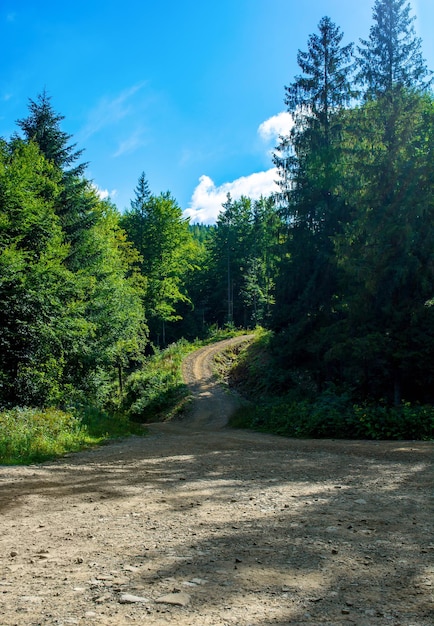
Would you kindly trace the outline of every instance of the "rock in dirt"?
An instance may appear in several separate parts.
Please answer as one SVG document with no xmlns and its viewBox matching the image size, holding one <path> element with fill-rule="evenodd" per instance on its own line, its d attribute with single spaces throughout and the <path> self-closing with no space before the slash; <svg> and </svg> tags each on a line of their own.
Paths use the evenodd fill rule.
<svg viewBox="0 0 434 626">
<path fill-rule="evenodd" d="M 160 597 L 155 601 L 158 603 L 174 605 L 181 606 L 187 606 L 190 602 L 191 598 L 188 594 L 181 592 L 177 593 L 171 593 Z"/>
<path fill-rule="evenodd" d="M 149 603 L 150 601 L 149 599 L 145 597 L 137 596 L 130 594 L 126 593 L 121 595 L 119 599 L 119 603 L 124 604 L 145 603 Z"/>
</svg>

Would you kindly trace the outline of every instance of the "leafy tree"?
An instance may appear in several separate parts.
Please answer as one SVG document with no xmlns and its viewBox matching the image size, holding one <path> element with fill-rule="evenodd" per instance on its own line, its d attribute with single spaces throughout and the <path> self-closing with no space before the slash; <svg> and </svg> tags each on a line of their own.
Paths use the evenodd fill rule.
<svg viewBox="0 0 434 626">
<path fill-rule="evenodd" d="M 120 216 L 115 207 L 108 201 L 101 201 L 93 191 L 89 191 L 94 195 L 94 212 L 100 214 L 97 222 L 88 232 L 82 243 L 81 254 L 87 258 L 89 262 L 78 272 L 78 279 L 81 290 L 83 316 L 91 330 L 85 344 L 80 347 L 70 346 L 71 361 L 69 370 L 74 386 L 102 399 L 99 389 L 101 375 L 110 378 L 112 372 L 116 370 L 121 392 L 123 369 L 140 362 L 145 348 L 147 331 L 143 301 L 146 284 L 133 268 L 138 260 L 137 252 L 128 240 L 125 232 L 120 226 Z M 78 377 L 83 380 L 81 386 Z"/>
<path fill-rule="evenodd" d="M 172 339 L 177 339 L 183 338 L 193 340 L 198 337 L 205 337 L 208 331 L 212 313 L 209 302 L 209 279 L 210 270 L 208 248 L 216 226 L 195 224 L 188 227 L 192 237 L 192 257 L 194 261 L 183 276 L 184 289 L 189 297 L 189 302 L 180 302 L 177 306 L 178 315 L 182 318 L 176 324 L 171 326 Z"/>
<path fill-rule="evenodd" d="M 94 216 L 86 229 L 81 221 L 79 239 L 72 242 L 65 232 L 61 209 L 69 183 L 56 163 L 44 157 L 35 141 L 14 137 L 9 144 L 1 142 L 0 153 L 0 403 L 24 403 L 30 405 L 58 404 L 73 400 L 106 400 L 116 376 L 122 385 L 122 368 L 140 360 L 145 342 L 143 300 L 143 280 L 132 270 L 139 257 L 119 225 L 119 214 L 110 203 L 101 201 L 90 183 L 84 179 L 74 187 L 74 202 Z M 74 248 L 74 262 L 70 261 Z"/>
<path fill-rule="evenodd" d="M 168 192 L 155 196 L 150 196 L 143 173 L 136 191 L 136 198 L 131 204 L 131 209 L 121 218 L 121 224 L 140 253 L 139 267 L 142 274 L 146 279 L 146 288 L 145 305 L 151 334 L 158 344 L 160 335 L 164 346 L 166 342 L 166 324 L 180 319 L 178 307 L 181 303 L 189 303 L 189 298 L 185 289 L 184 276 L 194 263 L 195 249 L 187 222 L 182 216 L 182 211 Z"/>
<path fill-rule="evenodd" d="M 64 365 L 64 357 L 62 348 L 64 323 L 71 311 L 69 298 L 65 296 L 73 282 L 73 278 L 63 265 L 68 252 L 54 207 L 60 191 L 60 177 L 53 166 L 45 160 L 34 143 L 27 144 L 14 139 L 11 147 L 2 142 L 0 156 L 0 384 L 0 403 L 16 402 L 31 404 L 43 402 L 55 402 L 61 399 L 61 383 Z"/>
</svg>

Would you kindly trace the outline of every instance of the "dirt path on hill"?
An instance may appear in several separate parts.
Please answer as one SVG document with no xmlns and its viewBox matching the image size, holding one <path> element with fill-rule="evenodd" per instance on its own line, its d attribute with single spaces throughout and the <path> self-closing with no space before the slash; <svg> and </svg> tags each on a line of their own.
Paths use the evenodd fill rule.
<svg viewBox="0 0 434 626">
<path fill-rule="evenodd" d="M 211 369 L 212 355 L 223 347 L 214 345 L 198 351 L 185 360 L 184 376 L 196 396 L 190 412 L 183 422 L 151 425 L 149 437 L 129 439 L 42 465 L 0 468 L 0 626 L 97 625 L 263 626 L 284 625 L 432 626 L 434 622 L 433 443 L 291 440 L 225 428 L 226 418 L 238 400 L 214 382 Z"/>
</svg>

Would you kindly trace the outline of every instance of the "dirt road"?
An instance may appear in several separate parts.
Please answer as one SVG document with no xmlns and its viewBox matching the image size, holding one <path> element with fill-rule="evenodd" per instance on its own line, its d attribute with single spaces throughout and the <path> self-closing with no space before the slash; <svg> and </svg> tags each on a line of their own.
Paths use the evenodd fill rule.
<svg viewBox="0 0 434 626">
<path fill-rule="evenodd" d="M 177 424 L 152 425 L 149 438 L 133 438 L 44 465 L 0 468 L 0 626 L 168 624 L 186 626 L 254 626 L 311 624 L 374 626 L 430 626 L 434 625 L 433 443 L 392 443 L 292 440 L 224 428 L 227 417 L 237 400 L 213 382 L 210 366 L 214 345 L 190 356 L 183 371 L 196 396 L 190 415 Z"/>
</svg>

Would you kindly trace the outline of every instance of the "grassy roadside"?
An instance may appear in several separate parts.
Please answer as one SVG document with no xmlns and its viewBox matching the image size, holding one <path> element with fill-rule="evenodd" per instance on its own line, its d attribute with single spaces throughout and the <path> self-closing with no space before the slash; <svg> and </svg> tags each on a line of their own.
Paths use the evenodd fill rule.
<svg viewBox="0 0 434 626">
<path fill-rule="evenodd" d="M 55 408 L 35 408 L 17 407 L 12 409 L 0 412 L 0 463 L 4 465 L 22 465 L 41 462 L 61 456 L 69 452 L 74 452 L 107 442 L 113 439 L 134 434 L 143 434 L 143 428 L 124 418 L 110 416 L 102 411 L 93 408 L 65 411 Z"/>
<path fill-rule="evenodd" d="M 7 465 L 38 463 L 90 447 L 104 444 L 111 440 L 132 435 L 146 435 L 146 429 L 142 424 L 152 421 L 167 421 L 184 411 L 189 401 L 189 391 L 183 381 L 181 367 L 183 359 L 191 352 L 205 345 L 235 336 L 242 333 L 234 330 L 228 331 L 223 330 L 215 332 L 205 340 L 191 343 L 184 340 L 179 341 L 164 350 L 156 350 L 155 354 L 147 358 L 142 368 L 132 373 L 126 378 L 124 393 L 120 401 L 116 398 L 109 410 L 93 407 L 72 408 L 65 411 L 55 408 L 38 408 L 16 407 L 11 409 L 0 411 L 0 464 Z"/>
<path fill-rule="evenodd" d="M 246 333 L 234 330 L 223 330 L 215 332 L 205 340 L 197 340 L 193 342 L 181 340 L 173 344 L 164 350 L 157 350 L 155 354 L 148 358 L 143 367 L 129 376 L 126 382 L 122 404 L 122 410 L 131 420 L 145 423 L 151 421 L 167 421 L 174 418 L 185 410 L 189 403 L 190 393 L 182 378 L 182 362 L 188 354 L 204 346 L 237 336 Z"/>
</svg>

